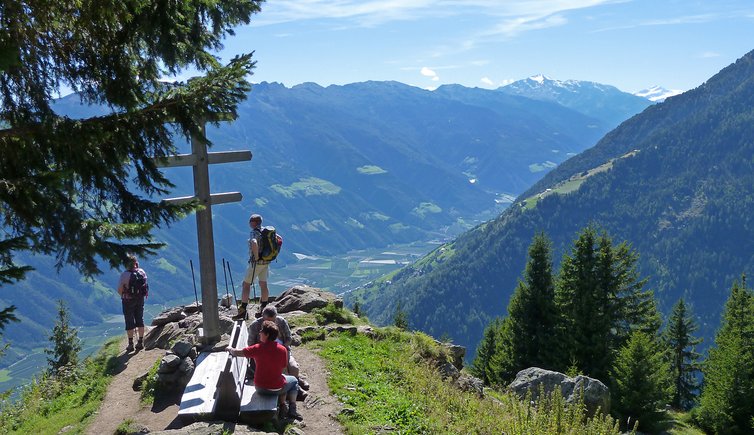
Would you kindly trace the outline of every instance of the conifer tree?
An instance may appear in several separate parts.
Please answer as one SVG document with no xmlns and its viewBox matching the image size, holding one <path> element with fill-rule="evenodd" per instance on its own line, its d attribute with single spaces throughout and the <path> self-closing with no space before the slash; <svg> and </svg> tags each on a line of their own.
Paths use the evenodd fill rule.
<svg viewBox="0 0 754 435">
<path fill-rule="evenodd" d="M 726 302 L 720 328 L 715 338 L 715 347 L 711 348 L 703 370 L 704 376 L 704 383 L 700 400 L 699 416 L 703 426 L 714 433 L 723 434 L 743 434 L 752 432 L 751 420 L 754 416 L 754 295 L 746 286 L 746 280 L 743 276 L 740 283 L 734 281 L 729 298 Z"/>
<path fill-rule="evenodd" d="M 476 355 L 470 367 L 471 374 L 480 379 L 487 385 L 492 385 L 497 378 L 495 369 L 493 366 L 493 357 L 497 349 L 499 332 L 502 322 L 498 317 L 488 324 L 483 333 L 483 337 L 476 350 Z"/>
<path fill-rule="evenodd" d="M 510 376 L 523 369 L 534 366 L 553 370 L 556 364 L 555 333 L 557 314 L 554 297 L 555 293 L 552 274 L 551 241 L 542 233 L 535 236 L 529 248 L 529 257 L 524 274 L 523 280 L 519 280 L 518 284 L 509 302 L 505 328 L 501 332 L 503 336 L 501 344 L 506 347 L 504 351 L 509 356 L 508 367 L 504 368 L 505 375 Z"/>
<path fill-rule="evenodd" d="M 407 330 L 409 326 L 408 321 L 407 313 L 405 311 L 402 306 L 402 301 L 398 301 L 394 314 L 394 318 L 393 325 L 400 329 Z"/>
<path fill-rule="evenodd" d="M 173 185 L 159 171 L 153 159 L 177 153 L 172 137 L 177 134 L 186 139 L 199 134 L 204 121 L 215 123 L 235 117 L 237 105 L 251 88 L 247 79 L 254 65 L 249 54 L 240 55 L 223 66 L 212 52 L 222 48 L 222 39 L 260 10 L 261 0 L 239 0 L 196 2 L 145 2 L 114 0 L 75 2 L 63 0 L 51 2 L 0 2 L 0 198 L 4 234 L 0 238 L 0 285 L 23 279 L 29 268 L 15 263 L 13 254 L 23 250 L 56 256 L 56 265 L 72 264 L 86 275 L 99 273 L 98 258 L 117 268 L 128 251 L 144 256 L 160 246 L 151 235 L 153 228 L 168 225 L 199 204 L 169 205 L 158 200 Z M 50 100 L 67 89 L 77 92 L 82 102 L 100 107 L 104 114 L 83 119 L 73 119 L 56 114 Z M 166 83 L 162 78 L 173 76 L 189 68 L 202 74 L 186 82 Z"/>
<path fill-rule="evenodd" d="M 689 410 L 695 403 L 699 388 L 699 382 L 696 375 L 700 370 L 700 361 L 701 355 L 695 351 L 695 346 L 701 343 L 703 339 L 695 337 L 693 333 L 699 328 L 694 320 L 690 309 L 682 297 L 674 306 L 663 335 L 664 342 L 669 353 L 669 359 L 672 377 L 673 395 L 671 403 L 676 409 Z"/>
<path fill-rule="evenodd" d="M 45 353 L 52 356 L 47 358 L 51 373 L 58 374 L 62 369 L 69 368 L 75 368 L 78 363 L 78 354 L 81 350 L 81 343 L 78 337 L 78 329 L 71 327 L 68 311 L 63 300 L 59 300 L 57 306 L 58 308 L 57 313 L 58 317 L 49 339 L 52 345 L 52 349 L 45 349 Z"/>
<path fill-rule="evenodd" d="M 658 332 L 661 321 L 652 292 L 642 290 L 646 280 L 640 280 L 635 266 L 639 256 L 624 242 L 615 247 L 609 236 L 604 232 L 598 236 L 594 227 L 587 227 L 579 234 L 570 254 L 564 255 L 556 287 L 556 301 L 559 318 L 558 331 L 561 358 L 558 364 L 559 370 L 563 371 L 575 363 L 578 369 L 587 375 L 606 381 L 617 350 L 624 345 L 633 331 L 641 330 L 651 335 Z"/>
<path fill-rule="evenodd" d="M 656 432 L 657 425 L 662 419 L 665 404 L 669 397 L 670 389 L 669 366 L 657 337 L 637 330 L 631 334 L 628 341 L 618 352 L 611 375 L 613 380 L 611 394 L 614 399 L 614 411 L 624 423 L 631 427 L 634 421 L 638 419 L 641 430 Z"/>
</svg>

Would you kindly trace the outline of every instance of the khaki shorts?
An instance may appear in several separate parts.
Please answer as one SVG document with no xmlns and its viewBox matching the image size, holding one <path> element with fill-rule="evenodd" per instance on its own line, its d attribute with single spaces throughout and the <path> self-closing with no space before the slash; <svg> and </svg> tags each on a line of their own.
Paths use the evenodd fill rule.
<svg viewBox="0 0 754 435">
<path fill-rule="evenodd" d="M 256 277 L 261 282 L 266 282 L 268 277 L 268 269 L 269 263 L 265 263 L 263 264 L 257 263 L 255 267 L 253 263 L 249 263 L 248 267 L 245 275 L 244 282 L 251 284 Z"/>
</svg>

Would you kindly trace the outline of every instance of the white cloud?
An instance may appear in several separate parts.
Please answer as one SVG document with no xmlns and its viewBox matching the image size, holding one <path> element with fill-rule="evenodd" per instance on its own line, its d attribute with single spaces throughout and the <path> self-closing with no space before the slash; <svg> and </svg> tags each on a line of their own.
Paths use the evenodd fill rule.
<svg viewBox="0 0 754 435">
<path fill-rule="evenodd" d="M 433 76 L 431 80 L 434 81 L 439 81 L 439 77 L 437 76 Z"/>
<path fill-rule="evenodd" d="M 427 67 L 422 67 L 420 71 L 420 74 L 427 77 L 437 77 L 437 75 L 435 71 Z"/>
<path fill-rule="evenodd" d="M 708 51 L 706 52 L 700 53 L 699 57 L 702 58 L 714 58 L 719 57 L 722 55 L 720 53 Z"/>
<path fill-rule="evenodd" d="M 480 82 L 488 86 L 494 86 L 494 82 L 489 78 L 485 76 L 480 79 Z"/>
<path fill-rule="evenodd" d="M 253 21 L 253 25 L 265 25 L 295 21 L 326 19 L 338 20 L 340 25 L 351 25 L 371 27 L 393 21 L 410 20 L 414 21 L 434 17 L 448 17 L 475 14 L 480 14 L 496 17 L 502 17 L 513 20 L 523 17 L 530 21 L 533 16 L 537 19 L 570 10 L 587 8 L 614 3 L 621 3 L 630 0 L 508 0 L 504 1 L 494 0 L 278 0 L 262 5 L 263 12 Z"/>
</svg>

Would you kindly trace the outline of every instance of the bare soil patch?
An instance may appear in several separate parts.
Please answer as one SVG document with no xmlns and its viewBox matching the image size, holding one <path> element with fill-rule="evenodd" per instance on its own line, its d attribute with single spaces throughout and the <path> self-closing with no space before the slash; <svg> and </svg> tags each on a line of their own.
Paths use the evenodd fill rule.
<svg viewBox="0 0 754 435">
<path fill-rule="evenodd" d="M 124 421 L 131 420 L 135 426 L 152 432 L 182 428 L 182 423 L 177 418 L 182 392 L 156 400 L 153 405 L 143 405 L 140 399 L 141 393 L 133 389 L 134 380 L 149 371 L 153 364 L 166 353 L 164 349 L 154 349 L 127 354 L 124 349 L 118 357 L 119 363 L 114 377 L 110 384 L 101 408 L 86 432 L 91 435 L 113 434 Z M 303 421 L 295 424 L 305 434 L 321 435 L 342 434 L 343 430 L 335 418 L 342 406 L 330 393 L 327 383 L 327 374 L 324 363 L 317 354 L 303 347 L 295 347 L 293 352 L 301 368 L 301 377 L 310 383 L 309 397 L 303 402 L 299 402 L 298 410 L 304 417 Z M 121 348 L 125 349 L 127 342 L 124 336 Z M 237 431 L 247 433 L 245 429 Z"/>
</svg>

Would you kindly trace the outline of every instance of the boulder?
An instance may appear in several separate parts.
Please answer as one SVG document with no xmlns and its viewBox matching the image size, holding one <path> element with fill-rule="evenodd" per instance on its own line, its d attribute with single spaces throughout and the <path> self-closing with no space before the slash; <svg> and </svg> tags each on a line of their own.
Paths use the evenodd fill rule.
<svg viewBox="0 0 754 435">
<path fill-rule="evenodd" d="M 523 399 L 530 392 L 532 400 L 537 401 L 541 387 L 548 394 L 558 388 L 568 404 L 578 401 L 583 391 L 583 399 L 589 415 L 594 415 L 598 409 L 605 414 L 610 412 L 610 395 L 609 390 L 600 380 L 580 375 L 574 378 L 569 377 L 563 373 L 541 369 L 536 367 L 531 367 L 518 372 L 513 382 L 507 388 Z"/>
<path fill-rule="evenodd" d="M 332 293 L 311 287 L 307 286 L 295 286 L 290 288 L 277 297 L 274 303 L 279 314 L 300 310 L 301 311 L 310 312 L 314 309 L 324 307 L 329 303 L 333 303 L 337 307 L 342 308 L 343 304 L 342 299 L 338 298 Z"/>
<path fill-rule="evenodd" d="M 219 304 L 220 307 L 230 308 L 233 304 L 234 297 L 230 294 L 226 294 L 221 297 Z"/>
<path fill-rule="evenodd" d="M 193 348 L 193 344 L 187 341 L 182 340 L 175 343 L 171 349 L 173 353 L 177 355 L 182 358 L 183 358 L 189 355 L 192 348 Z"/>
<path fill-rule="evenodd" d="M 177 322 L 186 318 L 186 314 L 182 306 L 178 306 L 166 310 L 162 312 L 153 318 L 151 325 L 154 326 L 158 326 L 173 322 Z"/>
<path fill-rule="evenodd" d="M 178 323 L 174 322 L 161 325 L 149 329 L 144 338 L 145 349 L 150 350 L 155 348 L 168 349 L 170 345 L 170 343 L 183 336 L 186 334 L 186 330 L 181 328 Z"/>
<path fill-rule="evenodd" d="M 475 393 L 480 397 L 484 397 L 484 383 L 481 379 L 462 373 L 456 381 L 456 386 L 463 391 Z"/>
<path fill-rule="evenodd" d="M 158 368 L 157 373 L 162 374 L 171 373 L 176 371 L 180 365 L 182 361 L 180 357 L 174 354 L 168 354 L 163 357 Z"/>
<path fill-rule="evenodd" d="M 450 355 L 452 364 L 459 370 L 463 369 L 464 365 L 464 359 L 466 351 L 466 348 L 462 346 L 449 343 L 442 343 L 438 342 L 447 350 L 449 355 Z"/>
<path fill-rule="evenodd" d="M 190 315 L 196 313 L 201 312 L 201 308 L 202 306 L 201 302 L 195 302 L 188 305 L 184 306 L 184 312 L 188 315 Z"/>
</svg>

